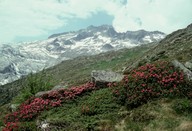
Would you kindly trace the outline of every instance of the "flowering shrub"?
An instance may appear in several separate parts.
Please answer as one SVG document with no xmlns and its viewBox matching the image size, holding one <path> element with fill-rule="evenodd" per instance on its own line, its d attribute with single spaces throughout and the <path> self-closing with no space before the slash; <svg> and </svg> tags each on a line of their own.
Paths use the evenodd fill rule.
<svg viewBox="0 0 192 131">
<path fill-rule="evenodd" d="M 123 80 L 119 83 L 109 83 L 108 85 L 111 89 L 114 95 L 119 103 L 124 104 L 131 108 L 136 107 L 154 98 L 162 97 L 166 97 L 185 96 L 192 97 L 192 92 L 191 87 L 184 78 L 184 74 L 180 71 L 173 67 L 170 63 L 166 62 L 157 62 L 152 64 L 147 64 L 136 69 L 130 72 L 130 74 L 126 75 Z M 45 94 L 38 98 L 31 98 L 26 101 L 22 104 L 20 106 L 17 111 L 10 114 L 6 115 L 4 122 L 6 126 L 2 131 L 7 131 L 18 130 L 20 123 L 25 121 L 29 121 L 35 118 L 42 112 L 51 108 L 60 106 L 68 100 L 71 100 L 77 97 L 83 95 L 81 94 L 100 88 L 98 87 L 96 88 L 94 84 L 89 82 L 83 85 L 69 88 L 67 89 L 62 89 L 54 91 L 48 92 L 50 93 Z M 97 111 L 94 106 L 95 102 L 94 104 L 88 104 L 82 105 L 81 113 L 84 115 L 94 115 Z"/>
<path fill-rule="evenodd" d="M 49 99 L 44 100 L 41 98 L 35 98 L 30 100 L 29 100 L 24 103 L 19 107 L 18 111 L 11 113 L 13 114 L 8 114 L 5 118 L 5 123 L 10 122 L 14 122 L 26 120 L 30 120 L 36 116 L 41 112 L 46 109 L 49 109 L 52 105 L 52 107 L 59 106 L 61 105 L 61 101 L 47 100 Z"/>
<path fill-rule="evenodd" d="M 5 131 L 12 131 L 15 130 L 13 131 L 18 130 L 18 126 L 19 124 L 15 122 L 7 122 L 6 126 L 7 127 L 2 130 Z"/>
<path fill-rule="evenodd" d="M 10 114 L 6 115 L 4 122 L 6 125 L 6 127 L 2 130 L 4 131 L 8 131 L 17 130 L 18 126 L 17 124 L 18 122 L 29 121 L 33 119 L 42 112 L 42 111 L 47 110 L 53 107 L 56 107 L 61 106 L 61 103 L 67 100 L 75 98 L 77 96 L 82 94 L 82 93 L 96 89 L 94 85 L 94 84 L 90 82 L 80 86 L 74 87 L 67 89 L 62 89 L 55 91 L 53 91 L 47 94 L 45 94 L 38 98 L 31 98 L 26 101 L 22 104 L 20 105 L 17 111 Z"/>
<path fill-rule="evenodd" d="M 188 86 L 186 81 L 184 78 L 184 73 L 180 71 L 173 67 L 173 65 L 167 62 L 157 61 L 159 62 L 157 62 L 153 64 L 146 64 L 145 66 L 141 66 L 138 68 L 134 70 L 124 77 L 123 81 L 116 86 L 114 86 L 114 83 L 109 84 L 109 88 L 112 84 L 112 90 L 114 94 L 119 102 L 127 105 L 128 107 L 133 108 L 145 103 L 153 98 L 164 97 L 183 96 L 187 96 L 190 90 L 189 86 Z"/>
</svg>

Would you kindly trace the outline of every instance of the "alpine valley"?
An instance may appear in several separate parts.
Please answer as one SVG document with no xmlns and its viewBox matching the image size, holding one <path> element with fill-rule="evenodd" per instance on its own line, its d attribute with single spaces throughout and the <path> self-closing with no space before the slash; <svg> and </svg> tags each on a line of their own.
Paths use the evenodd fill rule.
<svg viewBox="0 0 192 131">
<path fill-rule="evenodd" d="M 47 40 L 43 41 L 27 43 L 16 46 L 2 45 L 1 50 L 1 83 L 5 85 L 0 86 L 0 130 L 5 131 L 191 131 L 192 129 L 192 23 L 183 29 L 179 29 L 168 35 L 157 31 L 153 32 L 148 32 L 143 30 L 123 33 L 118 33 L 110 26 L 105 25 L 97 27 L 91 26 L 86 29 L 80 30 L 76 32 L 70 32 L 52 35 Z"/>
<path fill-rule="evenodd" d="M 0 46 L 0 85 L 6 84 L 16 80 L 30 73 L 34 73 L 55 65 L 65 60 L 67 60 L 81 56 L 87 56 L 94 55 L 105 52 L 113 50 L 117 50 L 125 48 L 131 48 L 145 44 L 153 42 L 155 43 L 159 41 L 165 37 L 164 33 L 157 31 L 149 32 L 144 30 L 134 31 L 128 31 L 124 33 L 120 33 L 116 32 L 112 26 L 106 25 L 96 27 L 94 26 L 90 26 L 85 29 L 82 29 L 78 31 L 68 32 L 58 34 L 54 34 L 50 36 L 47 40 L 22 43 L 15 44 L 17 45 L 4 44 Z"/>
</svg>

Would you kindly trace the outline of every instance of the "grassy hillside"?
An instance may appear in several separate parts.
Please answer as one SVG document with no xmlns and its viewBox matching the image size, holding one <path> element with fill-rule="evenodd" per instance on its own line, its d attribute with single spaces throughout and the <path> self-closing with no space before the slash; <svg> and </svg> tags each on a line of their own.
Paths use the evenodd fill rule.
<svg viewBox="0 0 192 131">
<path fill-rule="evenodd" d="M 8 110 L 10 106 L 7 103 L 0 107 L 2 112 L 0 119 L 0 126 L 6 130 L 16 129 L 17 130 L 48 130 L 71 131 L 77 130 L 82 131 L 137 131 L 144 130 L 148 131 L 173 130 L 179 131 L 183 130 L 188 131 L 192 131 L 192 82 L 188 80 L 181 70 L 173 66 L 171 61 L 175 59 L 184 64 L 186 62 L 192 62 L 192 26 L 190 25 L 185 29 L 179 30 L 169 35 L 157 45 L 151 44 L 129 49 L 125 49 L 115 52 L 110 52 L 88 57 L 81 57 L 66 61 L 54 67 L 45 70 L 47 76 L 51 76 L 50 82 L 52 86 L 59 84 L 65 88 L 50 92 L 38 97 L 32 97 L 23 103 L 14 111 Z M 93 83 L 85 83 L 90 80 L 90 71 L 99 69 L 112 70 L 126 74 L 123 80 L 118 83 L 110 83 L 106 86 L 95 87 Z M 10 102 L 13 104 L 18 104 L 17 99 L 28 91 L 33 92 L 30 96 L 39 91 L 36 87 L 40 87 L 45 85 L 44 79 L 36 79 L 41 75 L 36 73 L 37 77 L 31 80 L 37 83 L 42 83 L 32 87 L 33 83 L 28 83 L 30 88 L 23 91 L 15 98 Z M 9 99 L 3 96 L 7 101 L 18 94 L 13 92 L 16 87 L 18 92 L 22 87 L 19 83 L 25 84 L 25 79 L 6 85 L 1 89 L 9 89 L 13 96 L 9 95 Z M 42 90 L 47 89 L 48 83 Z M 8 114 L 4 118 L 4 114 Z M 5 122 L 3 124 L 3 118 Z"/>
<path fill-rule="evenodd" d="M 50 77 L 50 82 L 52 86 L 50 88 L 60 83 L 64 85 L 68 85 L 68 86 L 81 84 L 89 80 L 90 80 L 90 74 L 92 70 L 114 70 L 122 72 L 123 68 L 125 68 L 128 61 L 131 62 L 142 55 L 145 52 L 149 50 L 149 48 L 154 46 L 154 44 L 147 44 L 149 45 L 144 45 L 130 49 L 123 49 L 115 52 L 115 51 L 104 53 L 94 56 L 88 56 L 80 57 L 70 60 L 64 61 L 61 63 L 51 68 L 44 70 L 45 73 L 40 72 L 37 76 L 37 77 L 43 75 L 46 77 L 44 81 L 47 81 L 48 77 Z M 29 87 L 25 84 L 27 84 L 28 78 L 25 78 L 18 80 L 0 87 L 0 98 L 0 105 L 7 103 L 20 92 L 22 88 Z"/>
<path fill-rule="evenodd" d="M 128 71 L 132 70 L 135 66 L 144 64 L 146 63 L 155 61 L 160 60 L 166 60 L 171 61 L 175 59 L 179 60 L 180 62 L 184 63 L 187 61 L 191 61 L 192 59 L 192 25 L 189 25 L 187 28 L 178 30 L 166 36 L 166 38 L 161 41 L 160 42 L 157 46 L 155 46 L 151 49 L 144 53 L 143 56 L 138 59 L 133 63 L 128 63 L 128 66 L 127 71 Z"/>
</svg>

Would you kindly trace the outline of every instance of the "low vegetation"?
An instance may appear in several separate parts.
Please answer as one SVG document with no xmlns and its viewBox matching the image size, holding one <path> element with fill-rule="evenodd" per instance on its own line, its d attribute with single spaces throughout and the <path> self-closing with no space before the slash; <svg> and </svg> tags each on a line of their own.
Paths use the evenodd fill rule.
<svg viewBox="0 0 192 131">
<path fill-rule="evenodd" d="M 90 80 L 90 72 L 93 70 L 107 70 L 105 69 L 111 70 L 122 71 L 127 65 L 127 61 L 133 62 L 136 58 L 140 57 L 143 53 L 149 50 L 149 48 L 154 46 L 154 44 L 150 44 L 148 45 L 144 45 L 140 46 L 130 49 L 124 49 L 117 51 L 113 51 L 105 53 L 100 54 L 95 56 L 86 56 L 77 58 L 70 60 L 64 61 L 61 63 L 55 66 L 38 73 L 37 74 L 29 75 L 29 77 L 25 77 L 21 79 L 5 85 L 1 86 L 0 87 L 0 106 L 7 103 L 11 102 L 12 98 L 13 98 L 19 94 L 19 98 L 21 96 L 20 92 L 24 92 L 21 94 L 24 94 L 28 92 L 27 90 L 31 90 L 29 86 L 35 85 L 35 81 L 38 87 L 34 87 L 36 93 L 39 90 L 46 90 L 51 88 L 59 84 L 60 85 L 67 86 L 71 87 L 71 86 L 83 84 Z M 30 94 L 26 94 L 28 98 L 31 93 Z M 18 102 L 21 101 L 22 103 L 22 100 L 18 100 Z M 49 86 L 43 86 L 47 84 Z M 42 79 L 42 82 L 39 81 Z"/>
<path fill-rule="evenodd" d="M 134 108 L 147 102 L 155 98 L 168 97 L 184 97 L 191 98 L 192 91 L 191 87 L 190 82 L 185 79 L 184 76 L 183 72 L 175 68 L 172 64 L 165 61 L 158 61 L 151 64 L 147 64 L 136 69 L 131 71 L 128 75 L 126 75 L 121 83 L 109 83 L 109 86 L 113 88 L 112 89 L 119 102 L 124 104 L 129 108 Z"/>
<path fill-rule="evenodd" d="M 4 122 L 6 126 L 2 131 L 13 130 L 29 130 L 30 126 L 29 123 L 34 124 L 33 122 L 39 120 L 47 120 L 51 129 L 77 130 L 75 129 L 84 130 L 112 130 L 120 128 L 117 124 L 119 120 L 123 119 L 124 129 L 128 129 L 137 130 L 142 129 L 156 119 L 156 115 L 148 112 L 142 112 L 139 108 L 157 98 L 166 99 L 172 99 L 181 98 L 184 100 L 173 104 L 172 108 L 177 114 L 185 112 L 190 112 L 191 107 L 189 99 L 191 99 L 191 83 L 185 79 L 183 73 L 168 62 L 164 61 L 158 61 L 153 63 L 144 65 L 139 67 L 128 74 L 124 78 L 120 83 L 109 83 L 107 87 L 95 87 L 94 83 L 87 83 L 83 85 L 69 88 L 52 91 L 44 94 L 39 97 L 32 97 L 20 105 L 16 111 L 6 115 Z M 168 118 L 164 120 L 169 123 L 165 128 L 170 128 L 179 126 L 180 121 L 173 122 L 171 118 Z M 138 122 L 142 124 L 140 126 L 136 126 Z M 27 122 L 29 122 L 28 124 L 22 125 Z M 135 111 L 134 108 L 138 108 Z"/>
<path fill-rule="evenodd" d="M 76 58 L 73 60 L 66 61 L 46 70 L 46 74 L 52 74 L 53 79 L 48 82 L 38 79 L 32 79 L 25 88 L 21 88 L 23 84 L 19 81 L 0 87 L 4 93 L 7 91 L 7 95 L 0 93 L 0 104 L 3 103 L 4 105 L 0 107 L 1 111 L 0 120 L 0 125 L 3 131 L 22 130 L 32 131 L 39 130 L 47 130 L 72 131 L 76 130 L 81 131 L 128 131 L 138 131 L 142 130 L 146 131 L 171 130 L 181 131 L 180 130 L 192 131 L 192 82 L 188 80 L 181 70 L 174 67 L 171 63 L 172 60 L 176 59 L 182 63 L 191 62 L 191 43 L 191 27 L 177 31 L 169 35 L 157 45 L 151 44 L 138 47 L 131 49 L 126 49 L 115 52 L 109 52 L 104 54 L 100 54 L 96 56 Z M 104 69 L 115 70 L 119 72 L 124 72 L 125 76 L 121 82 L 115 83 L 108 83 L 108 86 L 95 87 L 94 83 L 86 82 L 90 80 L 90 71 L 99 69 L 100 70 Z M 35 98 L 34 94 L 40 91 L 49 89 L 61 82 L 65 83 L 68 87 L 45 93 Z M 4 104 L 18 94 L 12 91 L 13 87 L 19 92 L 23 89 L 22 94 L 13 99 L 12 103 L 20 104 L 16 110 L 10 110 L 10 104 Z M 9 85 L 9 89 L 5 88 Z M 5 117 L 3 114 L 7 114 Z"/>
</svg>

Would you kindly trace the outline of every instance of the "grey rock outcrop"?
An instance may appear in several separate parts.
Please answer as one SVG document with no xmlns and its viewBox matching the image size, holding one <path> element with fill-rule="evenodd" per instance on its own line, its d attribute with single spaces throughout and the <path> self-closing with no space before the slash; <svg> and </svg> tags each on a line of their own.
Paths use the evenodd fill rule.
<svg viewBox="0 0 192 131">
<path fill-rule="evenodd" d="M 44 95 L 44 94 L 48 94 L 52 91 L 50 90 L 48 91 L 42 91 L 35 94 L 35 97 L 40 97 Z"/>
<path fill-rule="evenodd" d="M 44 95 L 44 94 L 48 94 L 53 91 L 56 91 L 63 88 L 67 88 L 67 85 L 60 84 L 55 86 L 50 90 L 46 91 L 42 91 L 35 94 L 36 97 L 40 97 Z"/>
<path fill-rule="evenodd" d="M 10 107 L 9 107 L 12 112 L 16 111 L 19 106 L 19 104 L 11 104 Z"/>
<path fill-rule="evenodd" d="M 190 61 L 187 62 L 184 64 L 186 68 L 187 68 L 192 71 L 192 62 L 188 62 Z"/>
<path fill-rule="evenodd" d="M 91 72 L 91 76 L 92 82 L 93 82 L 97 85 L 95 86 L 101 86 L 106 84 L 110 82 L 119 82 L 123 79 L 124 75 L 114 72 L 110 71 L 100 70 L 94 70 Z"/>
<path fill-rule="evenodd" d="M 183 71 L 186 76 L 187 76 L 188 80 L 192 81 L 192 72 L 181 63 L 177 60 L 176 60 L 172 61 L 172 62 L 174 66 L 179 68 Z"/>
<path fill-rule="evenodd" d="M 47 122 L 47 120 L 41 121 L 37 120 L 36 125 L 37 125 L 37 129 L 41 130 L 42 131 L 50 131 L 51 130 L 50 127 L 50 123 Z"/>
</svg>

